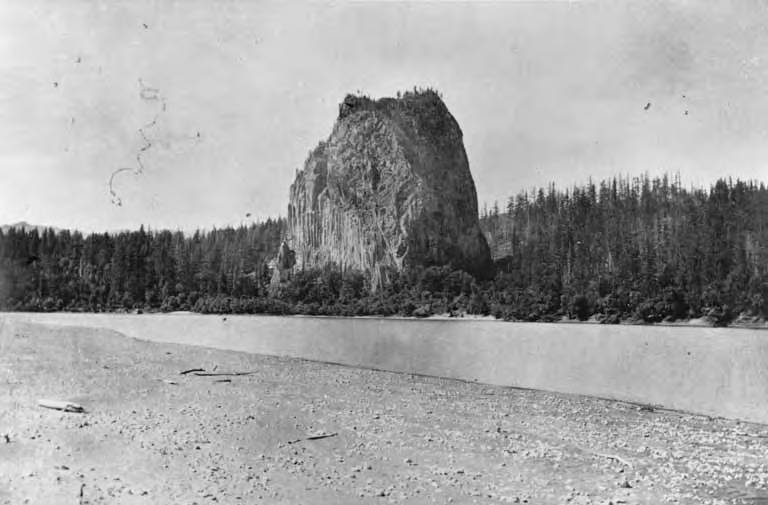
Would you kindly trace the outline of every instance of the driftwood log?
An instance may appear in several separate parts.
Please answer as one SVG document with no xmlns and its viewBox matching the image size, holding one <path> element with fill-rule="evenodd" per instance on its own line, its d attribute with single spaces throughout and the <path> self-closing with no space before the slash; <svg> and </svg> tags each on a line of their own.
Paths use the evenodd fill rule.
<svg viewBox="0 0 768 505">
<path fill-rule="evenodd" d="M 38 400 L 38 405 L 46 408 L 68 412 L 77 413 L 84 413 L 85 409 L 81 405 L 68 401 L 44 399 Z"/>
</svg>

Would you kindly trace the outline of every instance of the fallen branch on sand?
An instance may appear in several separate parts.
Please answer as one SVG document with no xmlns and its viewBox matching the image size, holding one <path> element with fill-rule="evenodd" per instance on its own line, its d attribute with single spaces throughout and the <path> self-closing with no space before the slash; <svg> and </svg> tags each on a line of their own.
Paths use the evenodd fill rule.
<svg viewBox="0 0 768 505">
<path fill-rule="evenodd" d="M 192 368 L 194 369 L 190 369 L 180 372 L 180 375 L 185 375 L 190 373 L 199 372 L 205 372 L 205 370 L 201 368 Z"/>
<path fill-rule="evenodd" d="M 207 372 L 201 371 L 203 372 L 197 372 L 193 374 L 196 376 L 243 376 L 250 375 L 259 373 L 255 371 L 247 372 L 228 372 L 230 373 L 224 372 L 220 373 L 212 372 Z"/>
<path fill-rule="evenodd" d="M 329 433 L 319 434 L 287 442 L 288 445 L 294 444 L 299 442 L 306 441 L 318 440 L 326 438 L 335 437 L 339 433 L 335 432 L 333 433 Z"/>
<path fill-rule="evenodd" d="M 233 381 L 230 379 L 217 379 L 219 380 L 215 380 L 214 383 L 230 383 Z"/>
<path fill-rule="evenodd" d="M 66 401 L 54 400 L 40 399 L 38 401 L 38 405 L 46 408 L 68 412 L 77 413 L 83 413 L 86 411 L 82 406 L 72 402 Z"/>
</svg>

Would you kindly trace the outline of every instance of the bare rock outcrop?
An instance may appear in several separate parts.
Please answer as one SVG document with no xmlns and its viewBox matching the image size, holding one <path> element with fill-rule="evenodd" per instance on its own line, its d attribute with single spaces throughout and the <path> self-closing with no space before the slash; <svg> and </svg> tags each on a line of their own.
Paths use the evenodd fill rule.
<svg viewBox="0 0 768 505">
<path fill-rule="evenodd" d="M 348 95 L 340 105 L 338 118 L 330 136 L 310 153 L 303 171 L 299 171 L 290 189 L 288 212 L 288 244 L 295 251 L 296 269 L 313 268 L 333 264 L 342 269 L 355 269 L 368 273 L 374 289 L 386 282 L 391 272 L 400 270 L 409 265 L 450 265 L 477 275 L 484 275 L 492 267 L 489 248 L 479 226 L 476 192 L 463 143 L 461 129 L 437 93 L 429 90 L 378 100 Z"/>
</svg>

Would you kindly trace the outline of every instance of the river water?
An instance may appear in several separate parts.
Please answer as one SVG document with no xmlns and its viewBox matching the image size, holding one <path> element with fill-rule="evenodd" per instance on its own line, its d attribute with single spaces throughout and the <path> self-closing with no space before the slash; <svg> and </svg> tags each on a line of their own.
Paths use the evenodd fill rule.
<svg viewBox="0 0 768 505">
<path fill-rule="evenodd" d="M 529 388 L 618 399 L 713 415 L 768 423 L 768 332 L 742 329 L 665 326 L 602 325 L 566 323 L 516 323 L 482 320 L 415 320 L 411 319 L 255 316 L 176 314 L 131 315 L 127 314 L 3 313 L 0 317 L 11 323 L 15 321 L 105 328 L 135 338 L 256 353 L 287 356 L 384 370 L 439 376 L 507 386 Z"/>
</svg>

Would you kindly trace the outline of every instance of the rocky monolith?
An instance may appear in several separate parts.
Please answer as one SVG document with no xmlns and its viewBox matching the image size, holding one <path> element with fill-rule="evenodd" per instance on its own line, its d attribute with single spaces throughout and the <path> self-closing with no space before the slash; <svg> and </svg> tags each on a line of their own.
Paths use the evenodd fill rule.
<svg viewBox="0 0 768 505">
<path fill-rule="evenodd" d="M 447 265 L 483 276 L 492 268 L 489 248 L 479 226 L 477 196 L 462 138 L 461 128 L 436 92 L 429 90 L 378 100 L 348 95 L 340 105 L 338 117 L 330 137 L 312 151 L 290 188 L 287 243 L 295 253 L 295 270 L 333 265 L 343 270 L 353 269 L 368 273 L 374 290 L 387 282 L 390 273 L 412 265 Z"/>
</svg>

